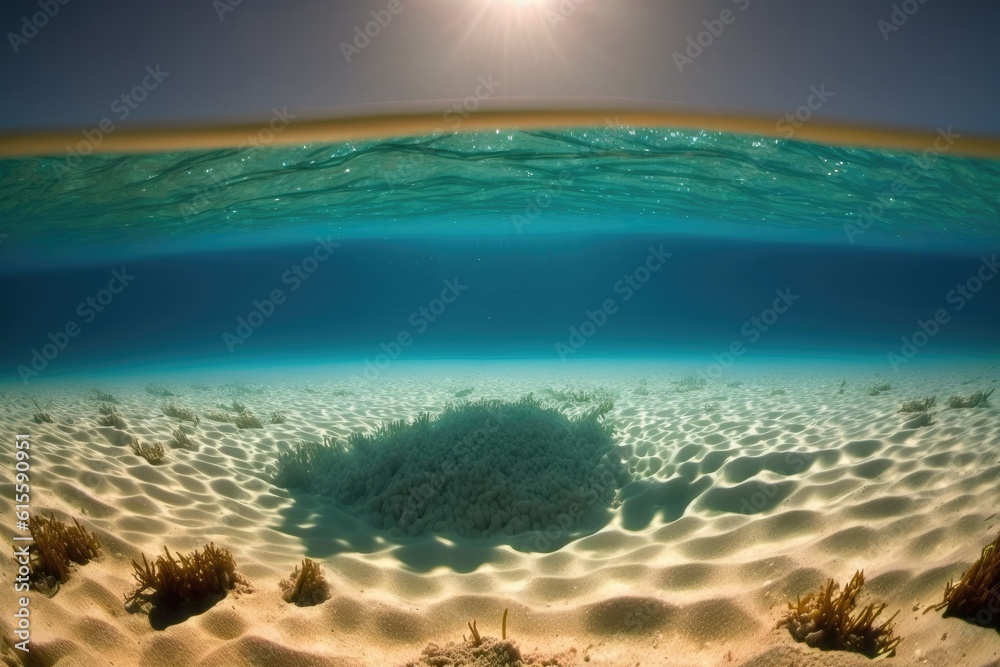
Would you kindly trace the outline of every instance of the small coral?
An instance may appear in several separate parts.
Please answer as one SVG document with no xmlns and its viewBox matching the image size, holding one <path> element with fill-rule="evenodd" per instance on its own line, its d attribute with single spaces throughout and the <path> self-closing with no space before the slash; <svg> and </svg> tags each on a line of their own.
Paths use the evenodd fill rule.
<svg viewBox="0 0 1000 667">
<path fill-rule="evenodd" d="M 153 464 L 159 463 L 165 455 L 164 446 L 160 443 L 155 443 L 148 445 L 142 442 L 133 436 L 129 443 L 133 452 L 138 456 L 140 456 Z"/>
<path fill-rule="evenodd" d="M 948 404 L 950 408 L 970 408 L 987 407 L 989 404 L 989 399 L 996 389 L 991 389 L 988 391 L 979 391 L 967 396 L 951 396 Z"/>
<path fill-rule="evenodd" d="M 925 412 L 936 404 L 936 396 L 929 396 L 922 399 L 908 401 L 903 403 L 899 411 L 902 413 Z"/>
<path fill-rule="evenodd" d="M 164 386 L 151 383 L 144 386 L 146 392 L 156 396 L 167 397 L 177 396 L 177 394 Z"/>
<path fill-rule="evenodd" d="M 204 414 L 206 418 L 212 421 L 219 422 L 226 422 L 230 423 L 233 421 L 233 417 L 228 412 L 220 410 L 210 410 Z"/>
<path fill-rule="evenodd" d="M 98 409 L 103 416 L 98 419 L 98 423 L 103 426 L 112 427 L 122 430 L 127 429 L 127 424 L 113 405 L 105 404 Z"/>
<path fill-rule="evenodd" d="M 463 389 L 455 392 L 454 397 L 459 398 L 464 398 L 470 395 L 474 392 L 474 388 L 466 388 L 468 389 Z"/>
<path fill-rule="evenodd" d="M 885 381 L 877 381 L 870 384 L 866 389 L 866 393 L 870 396 L 877 396 L 890 391 L 893 389 L 893 384 Z"/>
<path fill-rule="evenodd" d="M 474 620 L 468 624 L 471 636 L 464 639 L 463 643 L 450 643 L 444 646 L 431 643 L 422 651 L 420 659 L 407 662 L 405 667 L 436 667 L 453 666 L 482 667 L 524 667 L 531 665 L 554 667 L 572 667 L 579 664 L 575 657 L 576 649 L 557 655 L 523 655 L 516 642 L 506 639 L 507 610 L 505 608 L 502 623 L 502 635 L 500 639 L 480 635 Z M 583 661 L 590 661 L 586 656 Z"/>
<path fill-rule="evenodd" d="M 285 423 L 286 419 L 284 414 L 275 411 L 271 413 L 270 418 L 270 424 L 278 424 Z"/>
<path fill-rule="evenodd" d="M 167 416 L 190 422 L 196 425 L 200 423 L 200 419 L 192 410 L 179 406 L 173 402 L 163 405 L 162 410 L 163 414 Z"/>
<path fill-rule="evenodd" d="M 937 605 L 926 609 L 924 613 L 932 609 L 939 611 L 945 610 L 945 616 L 956 616 L 981 625 L 1000 629 L 1000 615 L 997 610 L 1000 599 L 1000 533 L 991 544 L 983 548 L 980 557 L 963 575 L 957 585 L 950 581 L 946 585 L 943 601 Z"/>
<path fill-rule="evenodd" d="M 264 426 L 260 419 L 250 412 L 242 412 L 234 418 L 233 422 L 236 427 L 240 429 L 263 428 Z"/>
<path fill-rule="evenodd" d="M 117 403 L 119 402 L 113 394 L 95 388 L 91 389 L 90 398 L 106 403 Z"/>
<path fill-rule="evenodd" d="M 200 603 L 215 597 L 222 598 L 231 590 L 250 591 L 249 582 L 237 572 L 234 558 L 228 550 L 215 547 L 214 543 L 210 543 L 201 550 L 196 550 L 186 555 L 176 554 L 176 560 L 164 546 L 165 555 L 158 556 L 150 563 L 144 554 L 141 566 L 133 560 L 134 576 L 137 586 L 125 596 L 125 605 L 130 606 L 146 601 L 155 608 L 179 609 L 193 603 Z"/>
<path fill-rule="evenodd" d="M 279 583 L 284 601 L 290 603 L 294 603 L 299 606 L 310 606 L 319 604 L 329 598 L 330 588 L 325 578 L 320 565 L 307 558 L 302 561 L 301 568 L 297 566 L 289 578 L 283 580 Z"/>
<path fill-rule="evenodd" d="M 71 563 L 83 565 L 99 555 L 100 545 L 95 535 L 86 531 L 74 518 L 74 526 L 69 526 L 50 515 L 48 519 L 37 516 L 31 516 L 28 522 L 33 543 L 29 549 L 31 556 L 31 575 L 34 580 L 52 579 L 56 584 L 66 582 L 69 577 L 69 568 Z"/>
<path fill-rule="evenodd" d="M 196 448 L 194 443 L 187 434 L 182 429 L 178 427 L 172 433 L 174 443 L 179 447 L 180 447 L 192 450 Z"/>
<path fill-rule="evenodd" d="M 789 602 L 789 611 L 778 625 L 787 627 L 796 641 L 803 642 L 814 648 L 857 652 L 872 658 L 882 655 L 893 655 L 901 639 L 893 636 L 891 624 L 898 611 L 882 624 L 876 626 L 875 621 L 885 608 L 885 604 L 870 604 L 853 614 L 857 597 L 864 583 L 864 573 L 859 570 L 839 594 L 840 586 L 831 579 L 814 594 L 810 594 L 794 603 Z"/>
<path fill-rule="evenodd" d="M 36 411 L 33 416 L 33 421 L 38 424 L 45 423 L 53 423 L 53 419 L 50 414 L 40 406 L 37 400 L 31 399 L 36 408 Z"/>
</svg>

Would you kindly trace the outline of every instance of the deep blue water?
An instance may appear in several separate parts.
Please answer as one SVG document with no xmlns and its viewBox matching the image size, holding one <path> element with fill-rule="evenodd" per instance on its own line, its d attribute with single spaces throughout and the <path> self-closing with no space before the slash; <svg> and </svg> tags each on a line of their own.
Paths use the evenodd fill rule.
<svg viewBox="0 0 1000 667">
<path fill-rule="evenodd" d="M 1 353 L 4 370 L 15 380 L 31 365 L 33 350 L 49 354 L 60 341 L 66 345 L 31 381 L 44 376 L 172 360 L 230 367 L 294 359 L 345 362 L 363 373 L 367 362 L 437 358 L 527 358 L 573 362 L 596 358 L 681 356 L 703 365 L 731 354 L 746 360 L 775 356 L 862 357 L 893 370 L 889 352 L 903 352 L 903 336 L 915 341 L 919 352 L 914 361 L 996 353 L 1000 348 L 1000 279 L 977 283 L 977 273 L 993 278 L 993 252 L 933 254 L 868 249 L 623 234 L 412 239 L 350 239 L 328 250 L 316 242 L 263 250 L 202 253 L 4 276 L 3 311 L 16 314 Z M 128 283 L 103 306 L 99 299 L 115 271 Z M 60 336 L 72 322 L 80 328 L 75 337 Z M 319 248 L 322 261 L 303 261 Z M 935 336 L 922 340 L 920 323 Z"/>
</svg>

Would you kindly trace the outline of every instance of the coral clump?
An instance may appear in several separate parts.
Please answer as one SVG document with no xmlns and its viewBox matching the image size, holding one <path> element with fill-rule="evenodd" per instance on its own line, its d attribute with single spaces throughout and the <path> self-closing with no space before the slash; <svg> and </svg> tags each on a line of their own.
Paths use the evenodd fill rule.
<svg viewBox="0 0 1000 667">
<path fill-rule="evenodd" d="M 614 438 L 615 426 L 607 416 L 614 404 L 606 400 L 573 417 L 542 405 L 530 395 L 514 402 L 486 400 L 449 405 L 435 418 L 424 412 L 412 421 L 387 422 L 371 433 L 353 432 L 346 442 L 304 442 L 291 451 L 279 453 L 275 482 L 279 485 L 333 498 L 344 511 L 370 522 L 375 528 L 414 536 L 430 532 L 472 538 L 512 536 L 539 530 L 550 536 L 536 544 L 551 543 L 552 538 L 590 529 L 609 518 L 607 510 L 616 502 L 618 489 L 631 479 Z"/>
<path fill-rule="evenodd" d="M 894 637 L 891 624 L 898 611 L 879 625 L 875 625 L 876 620 L 885 608 L 885 603 L 870 604 L 854 614 L 856 599 L 864 583 L 863 571 L 858 571 L 843 589 L 831 579 L 814 594 L 810 594 L 794 603 L 790 602 L 786 617 L 779 622 L 778 627 L 786 626 L 796 641 L 803 642 L 814 648 L 857 652 L 872 658 L 883 655 L 893 655 L 902 638 Z"/>
<path fill-rule="evenodd" d="M 475 620 L 469 623 L 470 637 L 463 637 L 463 643 L 457 644 L 452 642 L 443 647 L 431 642 L 422 652 L 419 660 L 407 662 L 405 667 L 526 667 L 530 665 L 553 667 L 573 667 L 578 664 L 575 658 L 576 649 L 571 649 L 563 654 L 546 656 L 538 655 L 522 655 L 521 650 L 515 642 L 506 638 L 507 609 L 503 612 L 501 639 L 480 635 Z"/>
<path fill-rule="evenodd" d="M 195 425 L 200 424 L 200 418 L 190 409 L 178 405 L 175 403 L 171 402 L 166 404 L 161 408 L 164 415 L 184 421 L 190 422 Z"/>
<path fill-rule="evenodd" d="M 127 429 L 127 425 L 114 405 L 110 404 L 104 404 L 99 408 L 99 412 L 104 416 L 98 418 L 98 423 L 103 426 L 112 427 L 122 430 Z"/>
<path fill-rule="evenodd" d="M 950 397 L 948 405 L 952 409 L 986 407 L 989 405 L 989 399 L 996 389 L 991 389 L 988 391 L 978 391 L 967 396 L 954 396 Z"/>
<path fill-rule="evenodd" d="M 898 412 L 904 413 L 925 412 L 936 404 L 936 396 L 928 396 L 918 400 L 912 400 L 904 402 Z"/>
<path fill-rule="evenodd" d="M 240 429 L 264 428 L 264 426 L 260 419 L 252 413 L 248 411 L 242 411 L 232 420 L 235 426 Z"/>
<path fill-rule="evenodd" d="M 142 442 L 133 436 L 130 439 L 130 445 L 133 453 L 145 459 L 152 464 L 157 464 L 162 461 L 165 455 L 164 447 L 161 443 L 155 442 L 151 445 Z"/>
<path fill-rule="evenodd" d="M 322 568 L 315 562 L 307 558 L 302 563 L 301 568 L 297 566 L 289 578 L 283 580 L 279 583 L 284 601 L 290 603 L 294 603 L 299 606 L 310 606 L 319 604 L 329 598 L 330 592 L 330 587 L 324 576 Z"/>
<path fill-rule="evenodd" d="M 176 428 L 172 433 L 173 441 L 177 446 L 192 450 L 196 449 L 195 443 L 190 438 L 181 428 Z"/>
<path fill-rule="evenodd" d="M 33 580 L 47 583 L 47 588 L 54 588 L 68 580 L 70 563 L 85 564 L 99 555 L 100 545 L 95 535 L 86 531 L 74 518 L 74 526 L 69 526 L 50 515 L 48 519 L 37 516 L 31 516 L 28 522 L 33 544 L 29 547 L 31 576 Z"/>
<path fill-rule="evenodd" d="M 250 592 L 250 582 L 237 572 L 234 558 L 228 550 L 215 547 L 214 543 L 210 543 L 201 550 L 196 550 L 186 555 L 176 553 L 176 560 L 164 546 L 165 555 L 158 556 L 150 563 L 144 554 L 141 566 L 133 560 L 133 576 L 137 582 L 136 587 L 125 596 L 126 607 L 141 602 L 149 603 L 155 608 L 166 608 L 177 609 L 216 598 L 221 599 L 231 590 Z"/>
<path fill-rule="evenodd" d="M 979 558 L 963 575 L 957 585 L 950 581 L 946 585 L 943 601 L 937 605 L 926 609 L 924 613 L 932 609 L 939 611 L 945 610 L 944 616 L 957 616 L 980 625 L 1000 629 L 1000 566 L 1000 533 L 991 544 L 984 547 Z"/>
</svg>

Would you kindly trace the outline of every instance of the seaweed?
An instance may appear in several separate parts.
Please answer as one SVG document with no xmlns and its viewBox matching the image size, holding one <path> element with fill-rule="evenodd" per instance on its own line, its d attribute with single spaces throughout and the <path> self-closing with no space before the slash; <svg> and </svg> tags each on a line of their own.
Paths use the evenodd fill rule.
<svg viewBox="0 0 1000 667">
<path fill-rule="evenodd" d="M 950 579 L 946 585 L 942 602 L 924 610 L 924 614 L 932 609 L 938 611 L 944 610 L 944 616 L 962 617 L 968 622 L 1000 630 L 1000 565 L 1000 532 L 997 538 L 982 549 L 980 556 L 962 576 L 956 585 Z"/>
<path fill-rule="evenodd" d="M 894 636 L 891 624 L 898 611 L 878 626 L 874 624 L 887 605 L 871 603 L 854 614 L 856 599 L 864 583 L 864 571 L 857 571 L 849 583 L 838 593 L 840 586 L 831 579 L 816 593 L 798 599 L 796 603 L 789 602 L 789 610 L 784 618 L 778 623 L 778 627 L 785 626 L 797 641 L 822 650 L 838 650 L 856 652 L 871 658 L 894 655 L 901 638 Z"/>
<path fill-rule="evenodd" d="M 161 443 L 155 442 L 150 446 L 131 435 L 129 443 L 134 454 L 143 458 L 152 464 L 157 464 L 162 461 L 165 455 L 164 447 Z"/>
<path fill-rule="evenodd" d="M 119 403 L 118 399 L 111 393 L 102 391 L 96 388 L 92 388 L 90 392 L 90 398 L 106 403 Z"/>
<path fill-rule="evenodd" d="M 263 428 L 264 426 L 260 419 L 250 412 L 242 412 L 236 416 L 233 420 L 235 426 L 240 429 Z"/>
<path fill-rule="evenodd" d="M 902 413 L 925 412 L 936 404 L 936 396 L 928 396 L 918 400 L 912 400 L 904 402 L 899 410 Z"/>
<path fill-rule="evenodd" d="M 466 397 L 470 395 L 474 392 L 474 388 L 463 389 L 455 392 L 454 397 L 458 398 L 462 398 Z"/>
<path fill-rule="evenodd" d="M 556 400 L 565 402 L 582 403 L 586 403 L 598 401 L 612 400 L 616 398 L 615 394 L 606 390 L 599 389 L 594 391 L 587 391 L 583 390 L 575 391 L 563 391 L 550 389 L 546 389 L 541 392 L 546 393 Z"/>
<path fill-rule="evenodd" d="M 205 417 L 211 421 L 232 423 L 233 417 L 227 412 L 220 410 L 210 410 L 205 413 Z"/>
<path fill-rule="evenodd" d="M 290 451 L 279 452 L 274 483 L 282 488 L 295 488 L 333 498 L 343 510 L 388 532 L 395 528 L 409 535 L 454 532 L 463 537 L 510 536 L 550 527 L 555 534 L 564 535 L 589 526 L 615 504 L 617 489 L 630 479 L 614 441 L 615 425 L 609 417 L 615 403 L 609 399 L 590 405 L 572 417 L 527 395 L 518 401 L 484 400 L 448 404 L 437 417 L 423 412 L 414 421 L 385 422 L 372 432 L 353 432 L 345 442 L 303 442 Z M 532 514 L 532 503 L 545 503 L 547 515 L 558 518 L 558 523 Z M 482 487 L 517 487 L 508 493 L 482 493 Z M 554 480 L 565 480 L 566 493 L 554 494 Z"/>
<path fill-rule="evenodd" d="M 172 433 L 174 443 L 178 446 L 186 449 L 193 450 L 196 448 L 195 443 L 190 438 L 182 429 L 178 427 Z"/>
<path fill-rule="evenodd" d="M 305 557 L 302 562 L 301 568 L 297 565 L 290 577 L 279 582 L 282 593 L 282 599 L 288 603 L 294 603 L 298 606 L 310 606 L 319 604 L 330 597 L 330 587 L 319 564 Z"/>
<path fill-rule="evenodd" d="M 74 519 L 74 526 L 70 526 L 56 519 L 50 514 L 49 518 L 31 516 L 27 522 L 33 542 L 29 548 L 30 560 L 30 575 L 33 580 L 43 582 L 42 588 L 50 588 L 57 590 L 58 584 L 66 582 L 69 578 L 71 562 L 82 565 L 97 557 L 100 552 L 100 544 L 94 534 L 87 531 Z"/>
<path fill-rule="evenodd" d="M 892 383 L 885 381 L 875 381 L 867 386 L 866 393 L 870 396 L 878 396 L 892 390 L 894 386 Z"/>
<path fill-rule="evenodd" d="M 177 405 L 176 403 L 170 402 L 161 407 L 164 415 L 176 418 L 182 421 L 187 421 L 196 425 L 200 423 L 200 418 L 191 410 Z"/>
<path fill-rule="evenodd" d="M 165 397 L 170 397 L 177 396 L 177 394 L 164 386 L 151 383 L 145 385 L 144 390 L 148 393 L 156 396 Z"/>
<path fill-rule="evenodd" d="M 694 375 L 687 375 L 673 382 L 673 393 L 686 393 L 704 389 L 707 385 L 707 379 Z"/>
<path fill-rule="evenodd" d="M 420 660 L 406 663 L 407 667 L 454 665 L 467 665 L 471 667 L 521 667 L 525 665 L 549 665 L 555 667 L 577 664 L 575 660 L 569 659 L 564 660 L 563 656 L 524 656 L 516 643 L 506 638 L 506 630 L 507 608 L 503 613 L 501 639 L 481 635 L 474 620 L 467 624 L 470 632 L 469 638 L 464 636 L 461 644 L 450 643 L 444 647 L 431 643 L 424 649 Z"/>
<path fill-rule="evenodd" d="M 978 391 L 967 396 L 953 396 L 949 398 L 948 406 L 951 408 L 957 409 L 962 408 L 970 408 L 987 407 L 989 404 L 989 399 L 996 389 L 991 389 L 988 391 Z"/>
<path fill-rule="evenodd" d="M 53 423 L 53 418 L 47 411 L 43 409 L 35 399 L 32 399 L 32 403 L 35 405 L 36 411 L 33 416 L 33 421 L 38 424 L 45 423 Z"/>
<path fill-rule="evenodd" d="M 112 427 L 122 430 L 127 430 L 127 424 L 113 405 L 105 404 L 98 409 L 102 416 L 98 418 L 98 422 L 101 426 Z"/>
<path fill-rule="evenodd" d="M 643 378 L 638 381 L 638 384 L 634 392 L 637 395 L 644 396 L 648 396 L 650 392 L 649 391 L 647 382 L 645 378 Z"/>
<path fill-rule="evenodd" d="M 135 560 L 131 561 L 134 569 L 133 576 L 137 583 L 134 589 L 125 595 L 125 605 L 130 608 L 141 603 L 148 603 L 154 608 L 179 609 L 192 605 L 224 598 L 228 591 L 250 591 L 250 582 L 238 572 L 236 563 L 231 553 L 210 543 L 201 550 L 195 550 L 185 555 L 176 552 L 176 559 L 164 546 L 164 555 L 157 556 L 151 563 L 143 553 L 141 567 Z"/>
</svg>

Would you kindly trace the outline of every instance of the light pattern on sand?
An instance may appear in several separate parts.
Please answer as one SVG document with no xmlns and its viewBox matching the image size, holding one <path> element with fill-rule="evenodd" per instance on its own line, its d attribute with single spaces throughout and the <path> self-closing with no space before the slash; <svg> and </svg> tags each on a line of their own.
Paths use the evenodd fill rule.
<svg viewBox="0 0 1000 667">
<path fill-rule="evenodd" d="M 32 424 L 35 407 L 16 387 L 3 391 L 0 428 L 33 435 L 35 483 L 43 509 L 80 520 L 102 540 L 105 557 L 79 568 L 54 598 L 33 597 L 34 612 L 48 621 L 37 627 L 33 648 L 43 660 L 63 656 L 72 664 L 179 664 L 394 665 L 416 656 L 426 643 L 459 640 L 469 618 L 495 636 L 502 609 L 510 607 L 509 633 L 527 650 L 575 650 L 595 665 L 655 664 L 710 665 L 763 665 L 805 660 L 807 650 L 773 627 L 788 599 L 814 590 L 828 577 L 843 580 L 857 569 L 866 570 L 866 589 L 900 613 L 901 663 L 985 665 L 994 653 L 991 631 L 923 611 L 996 533 L 1000 469 L 999 408 L 936 409 L 933 425 L 906 429 L 901 402 L 936 393 L 942 399 L 993 385 L 997 369 L 941 369 L 900 375 L 889 392 L 870 397 L 864 389 L 871 372 L 833 370 L 743 374 L 739 385 L 711 381 L 704 389 L 676 392 L 680 371 L 650 369 L 642 386 L 639 375 L 603 371 L 567 382 L 542 374 L 444 370 L 436 376 L 399 374 L 376 383 L 292 378 L 245 388 L 238 399 L 260 416 L 282 411 L 287 421 L 251 430 L 207 419 L 188 431 L 196 449 L 168 448 L 163 464 L 154 466 L 132 453 L 121 430 L 97 425 L 99 402 L 88 397 L 88 386 L 53 385 L 34 394 L 55 418 L 52 424 Z M 499 542 L 390 538 L 319 498 L 292 497 L 270 483 L 276 452 L 303 438 L 335 437 L 440 408 L 469 386 L 474 394 L 510 400 L 550 388 L 599 389 L 615 393 L 621 452 L 637 479 L 625 489 L 613 524 L 550 553 L 521 552 Z M 211 540 L 230 549 L 255 592 L 227 598 L 207 612 L 163 631 L 152 630 L 145 616 L 125 613 L 121 596 L 131 588 L 129 559 L 162 550 L 189 551 Z M 116 397 L 129 432 L 146 441 L 169 441 L 178 421 L 162 414 L 164 399 L 144 392 L 144 380 L 101 384 Z M 306 556 L 324 564 L 333 598 L 314 608 L 283 603 L 278 584 Z M 202 414 L 234 398 L 232 385 L 178 381 L 176 401 Z M 865 657 L 810 653 L 810 665 L 865 665 Z M 0 513 L 12 514 L 11 494 L 3 494 Z M 2 587 L 0 603 L 13 605 L 11 587 Z M 11 486 L 10 468 L 4 468 L 0 483 Z M 588 406 L 566 401 L 569 412 Z"/>
</svg>

